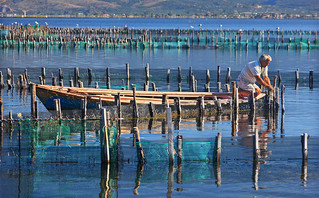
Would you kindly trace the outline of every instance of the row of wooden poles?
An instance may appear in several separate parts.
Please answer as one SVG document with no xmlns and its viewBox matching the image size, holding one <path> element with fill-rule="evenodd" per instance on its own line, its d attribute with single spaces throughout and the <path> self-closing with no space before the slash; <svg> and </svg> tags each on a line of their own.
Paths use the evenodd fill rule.
<svg viewBox="0 0 319 198">
<path fill-rule="evenodd" d="M 38 119 L 38 102 L 36 99 L 36 92 L 35 87 L 30 87 L 31 93 L 31 118 Z M 29 77 L 26 69 L 23 74 L 20 74 L 17 83 L 17 87 L 24 89 L 29 87 Z M 237 112 L 239 107 L 238 100 L 238 91 L 236 87 L 236 82 L 232 80 L 231 85 L 232 85 L 233 99 L 231 106 Z M 193 92 L 197 92 L 197 81 L 190 66 L 189 71 L 188 82 Z M 7 87 L 10 89 L 15 86 L 14 79 L 14 75 L 12 75 L 11 69 L 7 68 Z M 80 79 L 80 75 L 79 68 L 74 68 L 74 74 L 75 86 L 83 87 L 83 83 Z M 149 65 L 147 64 L 145 68 L 146 79 L 144 85 L 144 90 L 148 92 L 150 83 L 150 78 Z M 134 84 L 132 87 L 134 97 L 132 102 L 133 106 L 133 117 L 138 117 L 138 111 L 135 97 L 136 87 Z M 230 67 L 228 67 L 226 76 L 225 91 L 230 93 Z M 210 86 L 210 71 L 206 69 L 206 78 L 205 89 L 208 93 L 211 91 Z M 106 67 L 106 83 L 107 89 L 111 89 L 110 69 Z M 217 91 L 222 92 L 220 77 L 220 66 L 217 66 Z M 202 97 L 198 99 L 198 107 L 200 114 L 204 114 L 204 98 Z M 181 67 L 178 67 L 178 74 L 177 78 L 178 84 L 178 91 L 181 91 L 182 76 Z M 115 98 L 115 105 L 117 105 L 119 117 L 121 117 L 121 110 L 120 93 Z M 45 71 L 45 67 L 41 67 L 41 76 L 39 76 L 40 84 L 45 84 L 46 75 Z M 85 119 L 87 110 L 86 109 L 87 100 L 85 97 L 82 102 L 83 112 L 82 118 Z M 179 116 L 181 113 L 181 108 L 179 98 L 175 98 L 175 105 Z M 309 87 L 313 89 L 313 71 L 309 71 Z M 296 89 L 298 89 L 299 84 L 299 69 L 297 69 L 295 73 L 295 77 Z M 59 68 L 59 86 L 63 86 L 63 73 L 61 68 Z M 127 62 L 126 67 L 126 78 L 128 85 L 130 80 L 129 64 Z M 0 89 L 5 87 L 2 71 L 0 71 Z M 276 104 L 279 104 L 279 87 L 275 92 L 274 96 Z M 222 107 L 219 100 L 215 98 L 217 109 L 218 111 L 222 111 Z M 154 116 L 154 106 L 151 102 L 149 107 L 151 116 Z M 58 100 L 55 103 L 57 112 L 61 112 L 61 106 Z M 89 67 L 88 74 L 89 81 L 92 81 L 92 71 Z M 57 86 L 57 78 L 52 76 L 52 85 Z M 169 83 L 170 75 L 170 69 L 167 70 L 167 83 Z M 278 84 L 281 85 L 281 77 L 278 70 Z M 277 76 L 274 76 L 273 83 L 274 81 L 274 88 L 277 84 Z M 153 91 L 158 91 L 153 81 L 152 83 Z M 163 104 L 166 103 L 167 96 L 163 94 Z M 70 79 L 70 87 L 74 87 L 73 79 Z M 0 110 L 0 117 L 3 118 L 3 110 Z M 282 97 L 284 97 L 284 86 L 282 86 Z M 58 117 L 62 119 L 62 113 L 58 113 Z M 96 82 L 96 88 L 98 88 L 98 82 Z M 254 101 L 254 97 L 250 100 Z M 285 102 L 282 98 L 282 102 Z M 282 106 L 284 108 L 283 103 Z"/>
<path fill-rule="evenodd" d="M 175 42 L 182 41 L 185 39 L 193 44 L 197 42 L 199 44 L 202 36 L 202 39 L 204 36 L 206 46 L 209 42 L 218 49 L 218 43 L 222 44 L 227 42 L 234 43 L 235 48 L 238 43 L 246 42 L 246 47 L 248 47 L 248 43 L 251 42 L 257 42 L 257 49 L 261 46 L 263 48 L 269 43 L 273 42 L 276 49 L 280 48 L 280 43 L 296 43 L 296 36 L 292 39 L 284 38 L 284 35 L 299 35 L 300 42 L 303 41 L 303 35 L 310 35 L 314 34 L 314 40 L 307 39 L 308 48 L 310 49 L 311 45 L 317 45 L 317 31 L 312 32 L 296 31 L 261 31 L 249 30 L 251 31 L 231 30 L 184 30 L 184 31 L 177 29 L 155 30 L 151 29 L 137 30 L 125 28 L 121 31 L 118 29 L 107 28 L 101 29 L 61 28 L 52 28 L 45 26 L 40 26 L 36 28 L 29 26 L 0 26 L 0 32 L 5 31 L 6 35 L 1 38 L 2 42 L 2 47 L 10 47 L 14 48 L 14 41 L 18 44 L 18 48 L 30 46 L 33 47 L 40 47 L 54 45 L 57 40 L 59 46 L 70 47 L 75 47 L 79 45 L 79 42 L 85 42 L 84 47 L 106 47 L 104 46 L 115 47 L 108 44 L 130 44 L 132 48 L 133 43 L 144 42 L 148 42 L 150 47 L 154 46 L 151 42 Z M 264 33 L 267 33 L 267 37 L 265 42 Z M 179 36 L 183 35 L 187 37 L 183 39 Z M 257 41 L 254 38 L 255 34 L 258 38 Z M 272 34 L 274 38 L 270 38 L 271 34 Z M 191 37 L 187 36 L 191 33 Z M 136 47 L 139 44 L 134 44 Z M 289 49 L 289 44 L 286 48 Z M 295 47 L 298 48 L 297 43 Z M 162 39 L 165 34 L 164 40 Z M 303 46 L 300 44 L 300 48 Z M 250 36 L 252 37 L 250 41 Z"/>
<path fill-rule="evenodd" d="M 4 31 L 8 32 L 7 38 L 13 40 L 12 38 L 23 38 L 35 36 L 35 32 L 39 35 L 37 37 L 45 35 L 58 35 L 67 37 L 71 38 L 72 36 L 79 35 L 82 37 L 88 36 L 93 37 L 93 36 L 110 35 L 117 35 L 118 37 L 121 35 L 125 35 L 125 37 L 129 37 L 133 38 L 140 35 L 144 36 L 147 35 L 165 36 L 172 35 L 216 35 L 236 35 L 240 38 L 246 35 L 246 37 L 252 36 L 252 37 L 261 35 L 274 36 L 278 37 L 279 36 L 289 35 L 293 36 L 300 36 L 300 38 L 307 35 L 310 36 L 314 36 L 315 40 L 317 40 L 317 31 L 306 30 L 275 30 L 254 30 L 256 29 L 248 30 L 225 30 L 191 29 L 182 29 L 178 28 L 174 29 L 137 29 L 125 27 L 121 28 L 117 27 L 107 28 L 83 28 L 53 27 L 38 25 L 39 26 L 23 25 L 0 25 L 0 31 Z"/>
</svg>

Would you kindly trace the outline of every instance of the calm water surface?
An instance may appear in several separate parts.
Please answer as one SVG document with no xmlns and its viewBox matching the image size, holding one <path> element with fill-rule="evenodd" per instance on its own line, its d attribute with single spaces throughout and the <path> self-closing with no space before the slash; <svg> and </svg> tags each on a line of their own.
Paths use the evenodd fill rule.
<svg viewBox="0 0 319 198">
<path fill-rule="evenodd" d="M 206 69 L 211 70 L 212 88 L 216 92 L 216 67 L 221 64 L 223 82 L 227 67 L 231 67 L 231 79 L 235 80 L 244 64 L 259 57 L 263 53 L 268 53 L 274 58 L 269 67 L 270 76 L 276 75 L 279 70 L 282 78 L 281 83 L 286 86 L 285 105 L 286 110 L 283 118 L 280 110 L 277 118 L 269 118 L 263 111 L 256 115 L 255 124 L 251 124 L 248 116 L 243 114 L 238 117 L 237 131 L 233 133 L 233 125 L 230 115 L 212 115 L 203 120 L 183 118 L 180 123 L 174 118 L 174 139 L 178 134 L 183 135 L 185 141 L 195 141 L 202 142 L 202 148 L 197 151 L 203 151 L 208 142 L 213 142 L 218 132 L 222 133 L 222 159 L 220 169 L 212 161 L 183 161 L 182 166 L 175 166 L 172 172 L 166 161 L 149 161 L 144 165 L 137 163 L 129 122 L 123 125 L 120 146 L 121 160 L 117 163 L 111 163 L 110 167 L 101 166 L 99 143 L 99 121 L 89 121 L 85 123 L 78 121 L 43 121 L 36 124 L 28 121 L 10 123 L 4 121 L 1 133 L 0 168 L 0 195 L 6 197 L 101 197 L 106 194 L 110 197 L 136 197 L 136 193 L 143 197 L 191 197 L 195 196 L 242 197 L 314 197 L 319 194 L 318 188 L 319 182 L 319 149 L 318 142 L 319 130 L 318 119 L 319 99 L 318 50 L 267 50 L 263 51 L 249 50 L 218 49 L 166 50 L 92 49 L 68 49 L 34 50 L 0 49 L 0 69 L 6 76 L 6 68 L 11 68 L 16 77 L 27 68 L 32 82 L 38 82 L 38 77 L 41 73 L 41 67 L 46 67 L 49 76 L 58 74 L 58 68 L 63 68 L 66 85 L 72 75 L 74 66 L 80 68 L 82 78 L 86 80 L 88 67 L 92 68 L 94 75 L 93 81 L 98 81 L 101 86 L 105 85 L 105 67 L 111 67 L 112 87 L 121 86 L 125 73 L 125 62 L 130 63 L 132 81 L 140 90 L 144 81 L 144 66 L 150 64 L 151 81 L 155 81 L 158 89 L 176 91 L 177 66 L 181 66 L 184 78 L 182 88 L 186 92 L 189 88 L 186 79 L 190 65 L 198 82 L 198 89 L 203 91 Z M 311 30 L 318 30 L 318 20 L 216 20 L 180 19 L 176 20 L 114 19 L 5 19 L 1 18 L 1 23 L 10 24 L 16 21 L 20 23 L 32 23 L 36 20 L 41 24 L 46 21 L 52 26 L 75 27 L 77 23 L 81 27 L 108 27 L 113 26 L 122 27 L 126 25 L 137 28 L 181 28 L 202 23 L 204 28 L 217 29 L 222 24 L 224 29 L 274 29 L 281 26 L 284 30 L 306 29 Z M 2 89 L 0 95 L 4 103 L 4 114 L 8 115 L 10 109 L 14 115 L 20 112 L 27 118 L 30 113 L 30 93 L 26 91 Z M 146 152 L 150 141 L 167 142 L 167 135 L 162 133 L 163 120 L 154 120 L 150 129 L 150 120 L 140 120 L 138 126 L 141 132 L 142 143 Z M 261 162 L 255 165 L 252 159 L 252 133 L 257 129 L 262 137 L 261 144 L 263 148 Z M 303 170 L 301 153 L 300 134 L 305 132 L 310 133 L 309 146 L 309 157 L 306 177 Z M 314 71 L 314 89 L 309 88 L 308 78 L 310 69 Z M 295 71 L 300 68 L 300 83 L 298 89 L 295 88 Z M 161 156 L 167 154 L 165 146 L 161 149 L 148 149 Z M 166 84 L 166 70 L 171 68 L 171 85 Z M 39 107 L 42 116 L 47 117 L 48 113 L 41 103 Z M 90 85 L 84 80 L 85 86 L 94 86 L 94 83 Z M 194 152 L 192 156 L 197 156 L 201 153 Z"/>
</svg>

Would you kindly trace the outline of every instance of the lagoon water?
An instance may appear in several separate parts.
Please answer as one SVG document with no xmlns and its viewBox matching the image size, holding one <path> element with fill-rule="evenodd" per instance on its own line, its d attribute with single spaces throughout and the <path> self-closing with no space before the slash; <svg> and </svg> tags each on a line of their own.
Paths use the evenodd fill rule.
<svg viewBox="0 0 319 198">
<path fill-rule="evenodd" d="M 125 155 L 120 163 L 112 163 L 109 169 L 101 166 L 99 158 L 99 121 L 90 121 L 84 124 L 77 121 L 65 121 L 61 123 L 44 121 L 37 124 L 25 121 L 10 123 L 4 121 L 1 133 L 0 168 L 0 195 L 6 197 L 101 197 L 105 195 L 112 197 L 134 197 L 137 193 L 141 197 L 190 197 L 197 196 L 206 197 L 210 196 L 227 197 L 316 197 L 319 193 L 319 148 L 318 144 L 319 130 L 319 100 L 318 49 L 280 49 L 250 50 L 238 49 L 147 49 L 143 50 L 117 49 L 34 49 L 21 50 L 0 48 L 0 70 L 6 75 L 6 68 L 11 68 L 16 77 L 27 68 L 32 82 L 37 82 L 43 66 L 47 68 L 47 74 L 57 75 L 58 68 L 63 68 L 66 84 L 73 73 L 73 67 L 79 67 L 84 79 L 88 68 L 92 68 L 94 75 L 94 81 L 98 81 L 102 87 L 105 83 L 105 68 L 110 66 L 112 86 L 121 86 L 121 80 L 125 74 L 125 62 L 130 64 L 132 81 L 140 90 L 144 81 L 144 66 L 150 64 L 151 81 L 155 81 L 159 90 L 177 91 L 176 81 L 177 67 L 181 66 L 185 78 L 191 65 L 200 91 L 204 88 L 206 68 L 211 71 L 213 91 L 216 91 L 216 73 L 217 65 L 221 66 L 223 82 L 227 67 L 231 67 L 231 79 L 235 80 L 241 69 L 248 62 L 256 59 L 263 53 L 269 53 L 273 59 L 269 67 L 269 76 L 281 74 L 281 83 L 286 86 L 285 105 L 286 110 L 283 118 L 280 111 L 278 117 L 271 119 L 261 112 L 257 113 L 255 125 L 250 123 L 246 115 L 239 115 L 237 134 L 232 134 L 232 122 L 229 115 L 209 116 L 203 122 L 196 119 L 182 119 L 174 131 L 174 136 L 183 135 L 184 139 L 194 141 L 200 138 L 208 139 L 216 136 L 218 132 L 222 132 L 222 158 L 220 170 L 210 161 L 183 161 L 182 167 L 176 166 L 172 172 L 169 168 L 167 161 L 149 161 L 143 166 Z M 0 18 L 2 24 L 22 23 L 47 22 L 50 26 L 63 27 L 90 27 L 94 28 L 105 27 L 154 28 L 187 28 L 191 25 L 198 29 L 198 24 L 202 24 L 202 28 L 219 29 L 221 24 L 223 29 L 263 30 L 281 28 L 285 30 L 318 30 L 318 20 L 258 20 L 200 19 L 88 19 L 26 18 L 22 19 L 12 18 Z M 8 115 L 10 109 L 14 114 L 21 113 L 27 117 L 30 113 L 30 92 L 2 89 L 0 95 L 4 103 L 4 115 Z M 168 135 L 162 133 L 162 120 L 153 121 L 150 129 L 149 119 L 139 121 L 142 141 L 165 141 Z M 263 156 L 257 173 L 252 158 L 252 133 L 256 128 L 263 137 L 262 144 L 264 145 Z M 311 136 L 309 140 L 309 155 L 306 178 L 303 170 L 300 139 L 300 134 L 307 132 Z M 122 153 L 132 146 L 132 137 L 129 122 L 121 136 Z M 314 87 L 310 90 L 308 80 L 310 70 L 314 70 Z M 299 88 L 295 87 L 295 71 L 298 67 L 300 71 Z M 166 69 L 171 69 L 171 85 L 166 84 Z M 38 108 L 43 116 L 49 115 L 41 103 Z M 183 81 L 182 90 L 189 90 L 188 84 Z"/>
</svg>

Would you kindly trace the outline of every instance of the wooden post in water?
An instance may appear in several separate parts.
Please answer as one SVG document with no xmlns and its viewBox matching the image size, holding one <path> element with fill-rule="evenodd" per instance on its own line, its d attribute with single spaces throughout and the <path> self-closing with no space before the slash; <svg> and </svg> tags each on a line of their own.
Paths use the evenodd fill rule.
<svg viewBox="0 0 319 198">
<path fill-rule="evenodd" d="M 149 104 L 149 111 L 150 117 L 154 117 L 154 113 L 155 109 L 154 105 L 151 101 Z"/>
<path fill-rule="evenodd" d="M 281 75 L 279 69 L 277 73 L 279 74 L 277 74 L 278 76 L 278 86 L 282 85 L 281 84 Z"/>
<path fill-rule="evenodd" d="M 230 88 L 229 84 L 224 84 L 225 88 L 225 92 L 230 92 Z"/>
<path fill-rule="evenodd" d="M 195 77 L 193 74 L 191 77 L 191 90 L 192 92 L 196 92 L 196 86 L 195 81 Z"/>
<path fill-rule="evenodd" d="M 249 94 L 248 99 L 249 103 L 250 111 L 254 112 L 256 107 L 255 103 L 255 99 L 254 95 L 255 91 L 253 90 L 252 89 L 250 96 Z"/>
<path fill-rule="evenodd" d="M 168 131 L 168 144 L 169 160 L 169 164 L 172 165 L 174 164 L 174 150 L 173 133 L 173 127 L 172 120 L 171 109 L 172 108 L 168 107 L 166 109 L 166 115 Z"/>
<path fill-rule="evenodd" d="M 36 110 L 35 109 L 36 93 L 36 86 L 35 84 L 31 84 L 31 118 L 33 119 L 35 118 L 35 114 Z"/>
<path fill-rule="evenodd" d="M 313 73 L 312 69 L 309 73 L 309 88 L 312 89 L 313 89 Z"/>
<path fill-rule="evenodd" d="M 296 89 L 297 89 L 299 82 L 299 67 L 295 72 L 295 83 Z"/>
<path fill-rule="evenodd" d="M 175 108 L 177 112 L 177 113 L 180 117 L 181 113 L 181 109 L 180 98 L 178 97 L 176 98 L 174 98 L 174 102 Z"/>
<path fill-rule="evenodd" d="M 72 79 L 69 80 L 70 86 L 71 87 L 73 87 L 74 86 L 73 81 Z"/>
<path fill-rule="evenodd" d="M 308 139 L 310 136 L 306 133 L 305 133 L 301 134 L 301 136 L 302 150 L 302 154 L 303 160 L 307 160 L 308 156 Z"/>
<path fill-rule="evenodd" d="M 45 83 L 46 73 L 46 69 L 47 68 L 43 67 L 41 69 L 41 74 L 43 82 L 44 85 Z"/>
<path fill-rule="evenodd" d="M 167 81 L 167 84 L 171 83 L 170 82 L 170 69 L 168 69 L 167 72 L 167 79 L 166 77 Z"/>
<path fill-rule="evenodd" d="M 208 68 L 206 71 L 206 84 L 209 84 L 210 82 L 210 72 Z"/>
<path fill-rule="evenodd" d="M 136 85 L 132 85 L 133 93 L 133 118 L 138 118 L 139 116 L 138 115 L 138 111 L 136 99 Z"/>
<path fill-rule="evenodd" d="M 178 83 L 178 92 L 182 92 L 182 88 L 181 83 Z"/>
<path fill-rule="evenodd" d="M 1 70 L 0 72 L 0 89 L 4 88 L 5 87 L 4 82 L 4 80 L 3 75 Z"/>
<path fill-rule="evenodd" d="M 12 73 L 10 68 L 7 68 L 7 81 L 8 89 L 11 89 L 12 88 L 11 83 L 12 77 Z"/>
<path fill-rule="evenodd" d="M 279 87 L 276 87 L 274 91 L 274 97 L 275 95 L 274 102 L 274 106 L 275 110 L 278 110 L 279 108 Z"/>
<path fill-rule="evenodd" d="M 258 131 L 256 128 L 255 133 L 253 136 L 253 151 L 254 159 L 257 160 L 260 156 L 259 141 L 259 136 Z"/>
<path fill-rule="evenodd" d="M 8 120 L 12 121 L 13 119 L 12 109 L 11 111 L 10 109 L 9 113 Z"/>
<path fill-rule="evenodd" d="M 177 146 L 178 150 L 177 155 L 177 163 L 180 165 L 182 161 L 183 145 L 183 137 L 182 135 L 178 135 L 177 138 Z"/>
<path fill-rule="evenodd" d="M 3 103 L 0 99 L 0 121 L 4 120 L 3 119 Z"/>
<path fill-rule="evenodd" d="M 127 82 L 128 86 L 129 84 L 130 76 L 129 67 L 129 63 L 126 63 L 126 70 Z"/>
<path fill-rule="evenodd" d="M 302 164 L 301 179 L 304 181 L 306 181 L 308 177 L 307 174 L 307 167 L 308 151 L 308 140 L 310 136 L 306 133 L 302 134 L 301 135 L 302 151 L 302 158 L 303 156 Z"/>
<path fill-rule="evenodd" d="M 204 112 L 205 108 L 204 97 L 202 96 L 198 98 L 197 103 L 198 108 L 199 112 L 199 116 L 204 116 L 205 112 L 205 110 Z"/>
<path fill-rule="evenodd" d="M 188 77 L 189 85 L 191 82 L 191 76 L 193 75 L 192 68 L 190 65 L 189 69 L 189 73 Z"/>
<path fill-rule="evenodd" d="M 154 82 L 150 83 L 152 84 L 152 90 L 155 91 L 156 91 L 156 86 Z"/>
<path fill-rule="evenodd" d="M 77 67 L 75 67 L 74 70 L 74 79 L 75 85 L 77 85 L 80 78 L 79 68 Z"/>
<path fill-rule="evenodd" d="M 83 120 L 86 120 L 87 118 L 87 97 L 84 97 L 84 99 L 81 99 L 81 116 Z"/>
<path fill-rule="evenodd" d="M 178 66 L 178 83 L 181 83 L 182 79 L 181 68 L 182 67 Z"/>
<path fill-rule="evenodd" d="M 34 102 L 34 108 L 35 110 L 34 115 L 34 119 L 36 119 L 36 121 L 39 117 L 38 108 L 38 102 L 36 99 Z"/>
<path fill-rule="evenodd" d="M 57 117 L 58 119 L 62 119 L 62 115 L 61 106 L 60 99 L 54 99 L 55 108 Z"/>
<path fill-rule="evenodd" d="M 222 112 L 222 107 L 220 99 L 216 99 L 218 98 L 215 96 L 212 98 L 214 99 L 214 103 L 217 108 L 216 108 L 218 112 Z"/>
<path fill-rule="evenodd" d="M 221 147 L 221 132 L 218 132 L 218 136 L 217 134 L 215 141 L 216 147 L 216 155 L 214 160 L 216 163 L 220 163 Z"/>
<path fill-rule="evenodd" d="M 78 81 L 78 86 L 79 88 L 83 88 L 83 82 L 82 81 Z"/>
<path fill-rule="evenodd" d="M 89 82 L 92 81 L 92 69 L 90 68 L 88 68 L 88 78 Z"/>
<path fill-rule="evenodd" d="M 62 68 L 59 68 L 59 82 L 61 82 L 62 81 L 63 83 L 63 73 Z"/>
<path fill-rule="evenodd" d="M 146 77 L 145 81 L 148 82 L 150 78 L 149 77 L 149 65 L 147 62 L 145 69 L 145 73 Z"/>
<path fill-rule="evenodd" d="M 221 82 L 217 82 L 217 88 L 218 92 L 223 92 L 221 88 Z"/>
<path fill-rule="evenodd" d="M 217 68 L 217 82 L 220 82 L 220 67 L 222 66 L 218 65 Z"/>
<path fill-rule="evenodd" d="M 230 75 L 231 69 L 229 66 L 227 69 L 226 82 L 226 84 L 229 84 L 230 80 Z"/>
<path fill-rule="evenodd" d="M 122 118 L 122 112 L 121 101 L 121 97 L 119 92 L 117 95 L 117 104 L 118 118 Z"/>
<path fill-rule="evenodd" d="M 106 83 L 107 89 L 110 89 L 111 85 L 110 78 L 110 70 L 108 66 L 106 69 Z"/>
<path fill-rule="evenodd" d="M 146 163 L 145 162 L 145 159 L 141 143 L 139 129 L 138 131 L 138 127 L 134 127 L 133 129 L 133 133 L 134 133 L 136 138 L 135 139 L 136 146 L 138 157 L 139 162 L 142 164 Z"/>
<path fill-rule="evenodd" d="M 56 77 L 52 77 L 52 86 L 57 86 L 57 82 L 56 79 L 57 81 Z"/>
<path fill-rule="evenodd" d="M 105 108 L 102 108 L 101 111 L 102 116 L 101 125 L 100 141 L 101 143 L 101 162 L 104 164 L 109 164 L 110 162 L 109 146 L 108 133 L 108 125 L 109 113 L 108 115 Z"/>
<path fill-rule="evenodd" d="M 286 112 L 285 111 L 285 100 L 284 102 L 285 98 L 285 87 L 283 84 L 281 87 L 281 99 L 282 113 Z"/>
</svg>

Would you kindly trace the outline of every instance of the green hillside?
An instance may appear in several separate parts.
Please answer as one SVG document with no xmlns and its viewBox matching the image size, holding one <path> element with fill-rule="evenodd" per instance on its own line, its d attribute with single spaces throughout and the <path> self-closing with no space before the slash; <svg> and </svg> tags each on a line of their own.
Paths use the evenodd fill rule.
<svg viewBox="0 0 319 198">
<path fill-rule="evenodd" d="M 3 15 L 13 14 L 22 15 L 60 15 L 93 16 L 126 16 L 130 15 L 137 16 L 150 16 L 154 17 L 173 16 L 190 16 L 194 15 L 208 17 L 214 17 L 226 15 L 232 17 L 252 16 L 256 17 L 260 17 L 271 14 L 289 14 L 294 15 L 298 14 L 305 15 L 317 15 L 319 8 L 319 0 L 306 0 L 302 1 L 298 0 L 220 0 L 0 0 L 0 14 Z"/>
</svg>

